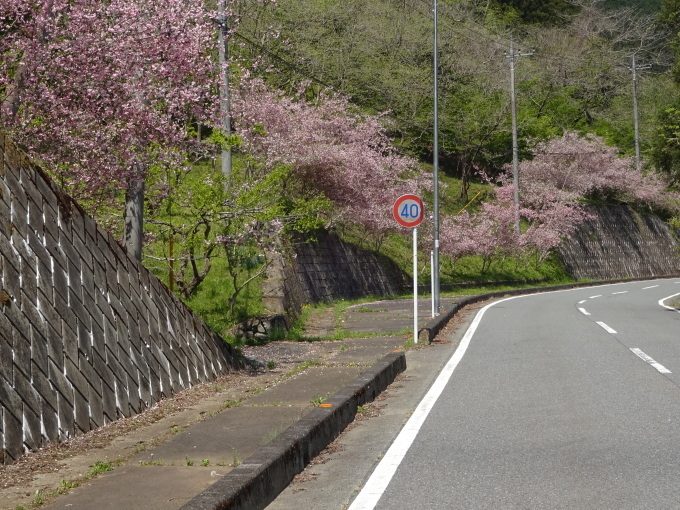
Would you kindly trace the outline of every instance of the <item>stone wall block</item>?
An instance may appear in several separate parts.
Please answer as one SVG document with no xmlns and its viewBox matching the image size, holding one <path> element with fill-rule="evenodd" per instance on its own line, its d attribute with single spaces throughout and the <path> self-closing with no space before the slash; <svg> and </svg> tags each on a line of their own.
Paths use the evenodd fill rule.
<svg viewBox="0 0 680 510">
<path fill-rule="evenodd" d="M 87 394 L 83 394 L 77 390 L 74 393 L 74 426 L 73 430 L 76 435 L 88 432 L 90 429 L 89 404 Z"/>
<path fill-rule="evenodd" d="M 117 417 L 122 418 L 131 416 L 131 411 L 129 403 L 129 395 L 130 389 L 128 382 L 127 374 L 123 373 L 124 377 L 120 380 L 116 380 L 115 387 Z"/>
<path fill-rule="evenodd" d="M 48 352 L 48 343 L 46 337 L 41 334 L 37 329 L 32 329 L 31 348 L 31 357 L 33 362 L 32 366 L 40 370 L 43 374 L 47 374 Z"/>
<path fill-rule="evenodd" d="M 37 298 L 38 280 L 36 272 L 33 267 L 23 260 L 21 266 L 21 294 L 30 301 L 34 306 L 37 302 Z"/>
<path fill-rule="evenodd" d="M 74 316 L 73 322 L 68 322 L 63 319 L 62 323 L 63 351 L 65 359 L 69 359 L 77 362 L 79 349 L 78 333 L 70 328 L 74 325 L 77 331 L 77 321 Z"/>
<path fill-rule="evenodd" d="M 2 454 L 0 457 L 4 463 L 8 464 L 18 459 L 23 453 L 23 429 L 21 420 L 12 413 L 8 407 L 2 405 L 3 412 L 2 415 L 3 420 L 2 427 L 4 432 L 3 437 Z"/>
<path fill-rule="evenodd" d="M 98 389 L 96 385 L 90 385 L 90 392 L 88 400 L 89 408 L 89 430 L 94 430 L 106 424 L 104 417 L 104 406 L 103 397 L 101 389 L 101 385 Z"/>
<path fill-rule="evenodd" d="M 102 410 L 103 414 L 104 424 L 110 423 L 118 419 L 118 416 L 116 406 L 116 396 L 115 389 L 108 386 L 109 385 L 104 385 L 102 400 Z M 111 381 L 111 382 L 113 386 L 113 381 Z"/>
<path fill-rule="evenodd" d="M 12 377 L 13 363 L 12 358 L 13 358 L 11 342 L 11 338 L 4 335 L 11 335 L 11 329 L 1 329 L 9 324 L 2 321 L 3 316 L 0 313 L 0 375 L 3 375 L 9 379 Z"/>
<path fill-rule="evenodd" d="M 59 434 L 61 440 L 65 440 L 75 436 L 74 402 L 72 394 L 69 398 L 60 393 L 58 395 L 58 408 L 57 410 L 59 422 Z"/>
<path fill-rule="evenodd" d="M 39 396 L 40 402 L 40 407 L 44 416 L 46 411 L 45 406 L 49 406 L 51 412 L 55 414 L 58 405 L 57 392 L 55 388 L 50 383 L 47 377 L 47 374 L 39 373 L 34 370 L 32 372 L 33 376 L 31 382 L 33 387 Z M 48 435 L 49 439 L 54 439 L 55 437 Z"/>
<path fill-rule="evenodd" d="M 25 450 L 40 447 L 44 441 L 62 440 L 119 418 L 139 412 L 163 396 L 187 387 L 198 377 L 213 376 L 238 358 L 224 345 L 189 346 L 191 342 L 216 342 L 214 335 L 204 333 L 205 326 L 151 274 L 137 262 L 128 258 L 124 249 L 74 202 L 64 194 L 0 132 L 0 365 L 0 403 L 0 442 L 3 446 L 0 465 L 15 460 Z"/>
<path fill-rule="evenodd" d="M 57 417 L 58 413 L 56 406 L 51 406 L 46 401 L 42 401 L 42 415 L 44 434 L 43 444 L 48 442 L 59 441 L 59 430 Z M 56 395 L 55 400 L 56 402 Z"/>
<path fill-rule="evenodd" d="M 23 443 L 26 448 L 30 450 L 36 450 L 42 446 L 40 411 L 36 413 L 30 408 L 24 404 L 23 417 L 23 422 L 24 434 Z"/>
<path fill-rule="evenodd" d="M 82 399 L 86 399 L 89 394 L 89 386 L 87 380 L 80 370 L 77 359 L 75 362 L 67 357 L 64 361 L 65 376 Z"/>
</svg>

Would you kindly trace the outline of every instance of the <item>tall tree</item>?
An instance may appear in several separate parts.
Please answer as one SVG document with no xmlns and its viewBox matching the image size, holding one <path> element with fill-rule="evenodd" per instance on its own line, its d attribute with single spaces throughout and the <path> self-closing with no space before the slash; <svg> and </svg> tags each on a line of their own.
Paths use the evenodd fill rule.
<svg viewBox="0 0 680 510">
<path fill-rule="evenodd" d="M 0 0 L 0 11 L 9 30 L 0 42 L 0 122 L 32 155 L 47 164 L 74 193 L 103 197 L 120 188 L 127 190 L 126 235 L 132 255 L 140 258 L 141 215 L 146 171 L 151 165 L 182 166 L 188 151 L 196 149 L 196 145 L 187 135 L 187 125 L 197 120 L 209 124 L 214 118 L 216 68 L 210 56 L 214 43 L 212 18 L 200 3 L 187 0 L 109 0 L 102 2 L 83 0 L 50 0 L 42 3 L 25 0 Z"/>
</svg>

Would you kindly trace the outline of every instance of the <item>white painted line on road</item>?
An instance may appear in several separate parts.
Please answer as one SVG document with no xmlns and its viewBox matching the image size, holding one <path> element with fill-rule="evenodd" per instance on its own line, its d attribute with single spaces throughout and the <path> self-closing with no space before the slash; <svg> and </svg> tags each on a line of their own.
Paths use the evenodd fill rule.
<svg viewBox="0 0 680 510">
<path fill-rule="evenodd" d="M 601 295 L 595 295 L 593 296 L 592 296 L 588 299 L 593 299 L 598 298 L 603 296 Z"/>
<path fill-rule="evenodd" d="M 587 300 L 582 300 L 578 302 L 578 304 L 582 304 L 587 302 Z"/>
<path fill-rule="evenodd" d="M 655 285 L 651 286 L 645 287 L 641 290 L 645 290 L 659 287 L 659 285 Z"/>
<path fill-rule="evenodd" d="M 588 316 L 592 315 L 583 308 L 578 308 L 578 310 L 582 312 L 584 315 Z"/>
<path fill-rule="evenodd" d="M 621 292 L 615 292 L 611 294 L 613 295 L 618 295 L 628 293 L 628 291 L 619 291 Z"/>
<path fill-rule="evenodd" d="M 612 334 L 616 334 L 617 332 L 613 329 L 603 322 L 597 322 L 598 326 L 599 325 L 608 332 Z"/>
<path fill-rule="evenodd" d="M 521 296 L 514 296 L 486 305 L 476 316 L 456 350 L 429 390 L 386 453 L 348 510 L 371 510 L 375 507 L 382 496 L 426 419 L 465 353 L 476 330 L 484 314 L 491 306 Z"/>
<path fill-rule="evenodd" d="M 680 313 L 680 309 L 666 305 L 665 302 L 666 301 L 680 295 L 680 293 L 666 297 L 658 301 L 658 304 L 663 307 L 670 310 L 676 311 Z M 680 282 L 676 282 L 676 283 L 680 283 Z"/>
<path fill-rule="evenodd" d="M 639 349 L 637 348 L 631 348 L 630 350 L 640 358 L 644 361 L 651 365 L 661 373 L 666 374 L 670 374 L 672 372 L 649 356 Z"/>
</svg>

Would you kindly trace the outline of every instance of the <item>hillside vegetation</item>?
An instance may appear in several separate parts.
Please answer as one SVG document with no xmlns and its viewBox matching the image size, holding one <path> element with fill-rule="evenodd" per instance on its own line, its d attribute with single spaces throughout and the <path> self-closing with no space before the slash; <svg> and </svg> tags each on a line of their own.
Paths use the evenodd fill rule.
<svg viewBox="0 0 680 510">
<path fill-rule="evenodd" d="M 400 194 L 419 193 L 431 211 L 433 186 L 433 2 L 426 0 L 227 0 L 224 18 L 213 0 L 200 7 L 189 0 L 160 0 L 149 10 L 143 0 L 92 2 L 85 0 L 1 0 L 0 124 L 162 279 L 224 332 L 231 323 L 260 312 L 258 282 L 291 233 L 329 229 L 405 263 L 408 257 L 408 230 L 398 228 L 391 215 L 391 204 Z M 554 247 L 586 217 L 582 204 L 590 201 L 623 203 L 673 219 L 678 211 L 677 186 L 680 168 L 678 71 L 673 66 L 680 23 L 680 1 L 518 0 L 443 0 L 438 3 L 439 157 L 442 184 L 440 237 L 443 281 L 565 277 L 553 257 Z M 514 72 L 520 166 L 518 190 L 512 178 L 511 64 Z M 641 172 L 635 167 L 634 90 L 638 101 Z M 219 26 L 228 37 L 226 66 L 219 67 Z M 421 229 L 424 259 L 432 243 L 432 224 L 428 220 Z M 229 77 L 230 128 L 225 128 L 225 80 Z M 229 175 L 221 172 L 221 159 L 228 149 L 234 159 Z"/>
</svg>

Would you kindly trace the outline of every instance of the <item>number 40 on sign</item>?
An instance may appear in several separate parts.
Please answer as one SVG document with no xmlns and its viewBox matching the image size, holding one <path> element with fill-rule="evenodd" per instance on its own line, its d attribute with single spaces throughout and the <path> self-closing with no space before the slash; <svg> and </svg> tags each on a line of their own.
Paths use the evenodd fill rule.
<svg viewBox="0 0 680 510">
<path fill-rule="evenodd" d="M 423 202 L 418 196 L 412 195 L 403 195 L 396 200 L 394 205 L 393 212 L 394 218 L 400 225 L 408 227 L 416 227 L 422 222 L 424 214 Z"/>
</svg>

